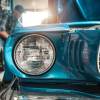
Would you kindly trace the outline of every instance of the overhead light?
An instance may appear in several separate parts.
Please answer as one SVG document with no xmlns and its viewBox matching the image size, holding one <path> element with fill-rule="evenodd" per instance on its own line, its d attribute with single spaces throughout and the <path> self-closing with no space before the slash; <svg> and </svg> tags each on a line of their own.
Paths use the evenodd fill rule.
<svg viewBox="0 0 100 100">
<path fill-rule="evenodd" d="M 21 23 L 23 27 L 27 27 L 32 26 L 41 25 L 43 22 L 44 21 L 51 16 L 49 11 L 47 10 L 43 11 L 35 12 L 30 11 L 26 11 L 26 12 L 22 14 L 21 21 Z"/>
</svg>

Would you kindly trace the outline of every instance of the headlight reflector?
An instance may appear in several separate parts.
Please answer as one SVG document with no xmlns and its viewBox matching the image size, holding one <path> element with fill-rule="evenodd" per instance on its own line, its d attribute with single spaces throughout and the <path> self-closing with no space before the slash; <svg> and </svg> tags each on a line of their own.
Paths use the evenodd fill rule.
<svg viewBox="0 0 100 100">
<path fill-rule="evenodd" d="M 27 35 L 21 38 L 17 43 L 14 49 L 14 61 L 18 68 L 19 69 L 23 72 L 30 75 L 39 75 L 44 73 L 48 71 L 51 67 L 54 62 L 55 58 L 55 49 L 51 41 L 46 37 L 42 35 L 36 34 L 30 34 L 32 35 Z"/>
</svg>

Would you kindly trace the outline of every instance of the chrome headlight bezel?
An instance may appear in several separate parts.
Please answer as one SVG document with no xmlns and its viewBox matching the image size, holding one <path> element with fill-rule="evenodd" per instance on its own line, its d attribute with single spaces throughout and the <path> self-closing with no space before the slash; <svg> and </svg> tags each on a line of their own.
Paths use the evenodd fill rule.
<svg viewBox="0 0 100 100">
<path fill-rule="evenodd" d="M 15 44 L 14 48 L 13 49 L 13 59 L 16 66 L 18 70 L 19 70 L 23 73 L 27 75 L 37 76 L 45 73 L 49 71 L 52 67 L 55 61 L 56 56 L 55 58 L 56 54 L 55 53 L 55 47 L 53 43 L 50 38 L 45 35 L 40 34 L 36 33 L 38 34 L 34 33 L 30 33 L 32 34 L 28 34 L 23 36 L 19 39 L 17 41 Z M 35 73 L 36 74 L 32 73 L 29 73 L 24 71 L 21 67 L 21 65 L 20 67 L 16 60 L 16 58 L 15 54 L 16 56 L 15 52 L 18 47 L 19 44 L 25 39 L 29 37 L 30 37 L 34 36 L 40 37 L 46 40 L 47 42 L 48 40 L 48 42 L 52 48 L 53 52 L 53 57 L 52 62 L 48 67 L 48 68 L 41 72 L 37 74 Z"/>
<path fill-rule="evenodd" d="M 98 71 L 100 74 L 100 42 L 99 44 L 97 56 L 97 65 Z"/>
</svg>

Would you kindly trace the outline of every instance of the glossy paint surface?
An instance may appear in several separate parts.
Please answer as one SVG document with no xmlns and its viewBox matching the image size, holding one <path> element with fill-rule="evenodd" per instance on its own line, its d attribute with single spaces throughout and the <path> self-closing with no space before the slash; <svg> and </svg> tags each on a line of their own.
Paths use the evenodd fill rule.
<svg viewBox="0 0 100 100">
<path fill-rule="evenodd" d="M 96 95 L 89 93 L 87 93 L 84 91 L 77 90 L 73 88 L 71 89 L 63 88 L 65 89 L 60 89 L 54 85 L 54 88 L 49 89 L 49 87 L 48 83 L 63 83 L 65 84 L 69 82 L 70 84 L 70 82 L 74 84 L 83 84 L 83 82 L 87 83 L 93 81 L 95 82 L 100 80 L 100 76 L 98 72 L 96 70 L 96 64 L 95 66 L 96 60 L 96 50 L 98 46 L 100 39 L 100 30 L 90 30 L 92 29 L 82 30 L 83 29 L 78 30 L 74 27 L 85 26 L 83 27 L 89 26 L 100 25 L 100 22 L 98 21 L 94 21 L 90 22 L 77 22 L 61 24 L 38 26 L 34 27 L 22 28 L 16 29 L 11 35 L 6 42 L 4 53 L 6 68 L 9 69 L 8 74 L 7 72 L 6 77 L 10 73 L 12 73 L 11 76 L 14 75 L 20 78 L 22 83 L 24 83 L 24 81 L 27 85 L 27 87 L 22 85 L 22 91 L 26 91 L 28 92 L 32 91 L 39 92 L 58 93 L 62 93 L 62 90 L 64 94 L 68 93 L 70 94 L 72 93 L 89 96 L 93 96 L 96 97 Z M 51 40 L 56 50 L 56 58 L 54 63 L 51 69 L 47 72 L 42 75 L 38 76 L 30 76 L 20 71 L 16 66 L 13 59 L 13 50 L 15 45 L 19 38 L 28 34 L 40 34 L 45 36 Z M 73 65 L 75 66 L 68 65 L 68 59 L 70 59 L 70 64 L 74 63 L 71 60 L 72 58 L 68 58 L 68 54 L 65 52 L 68 52 L 67 47 L 69 40 L 68 42 L 68 37 L 71 33 L 72 37 L 72 40 L 78 36 L 81 39 L 88 42 L 90 48 L 92 48 L 90 54 L 91 52 L 90 57 L 88 65 L 84 65 L 84 73 L 80 72 L 81 70 L 77 68 L 77 66 Z M 41 83 L 42 88 L 35 88 L 33 85 L 30 89 L 30 85 L 27 83 L 36 83 L 34 82 Z M 70 27 L 72 30 L 73 26 L 76 30 L 72 31 L 71 32 Z M 45 88 L 43 84 L 44 84 L 47 83 L 47 87 Z M 77 55 L 76 58 L 77 60 Z M 77 36 L 75 37 L 73 36 Z M 76 46 L 75 48 L 77 48 Z M 56 88 L 58 89 L 55 89 Z"/>
</svg>

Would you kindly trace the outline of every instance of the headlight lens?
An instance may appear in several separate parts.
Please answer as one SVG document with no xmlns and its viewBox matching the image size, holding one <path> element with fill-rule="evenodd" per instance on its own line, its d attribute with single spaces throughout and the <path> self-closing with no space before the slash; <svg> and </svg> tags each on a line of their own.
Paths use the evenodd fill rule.
<svg viewBox="0 0 100 100">
<path fill-rule="evenodd" d="M 18 68 L 25 73 L 31 75 L 39 75 L 44 73 L 48 71 L 51 67 L 54 62 L 55 58 L 55 49 L 51 41 L 46 37 L 42 35 L 34 34 L 30 34 L 32 35 L 27 35 L 21 38 L 17 43 L 14 49 L 14 61 Z"/>
</svg>

